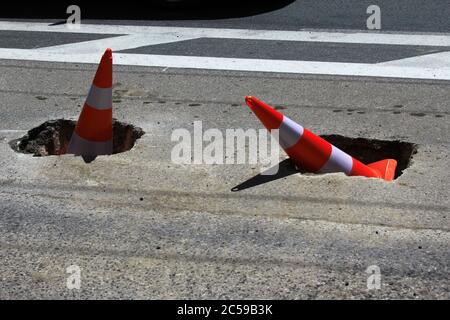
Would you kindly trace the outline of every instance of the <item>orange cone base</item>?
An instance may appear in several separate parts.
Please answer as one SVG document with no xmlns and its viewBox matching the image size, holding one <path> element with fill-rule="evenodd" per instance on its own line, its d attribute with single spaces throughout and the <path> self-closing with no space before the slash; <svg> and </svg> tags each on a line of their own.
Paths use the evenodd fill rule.
<svg viewBox="0 0 450 320">
<path fill-rule="evenodd" d="M 393 181 L 395 177 L 395 173 L 397 165 L 397 161 L 393 159 L 388 159 L 380 161 L 370 164 L 366 165 L 372 169 L 380 173 L 380 178 L 381 178 L 387 181 Z"/>
</svg>

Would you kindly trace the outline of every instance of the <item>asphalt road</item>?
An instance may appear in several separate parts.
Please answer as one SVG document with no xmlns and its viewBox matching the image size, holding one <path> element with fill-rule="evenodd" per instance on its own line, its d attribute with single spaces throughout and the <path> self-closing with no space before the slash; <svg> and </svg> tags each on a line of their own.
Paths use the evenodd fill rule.
<svg viewBox="0 0 450 320">
<path fill-rule="evenodd" d="M 450 7 L 447 1 L 439 0 L 380 0 L 376 1 L 366 0 L 336 0 L 332 1 L 322 0 L 279 0 L 275 1 L 267 0 L 225 1 L 204 1 L 199 5 L 163 8 L 154 5 L 149 7 L 151 0 L 144 4 L 140 1 L 128 1 L 126 7 L 122 4 L 109 3 L 104 6 L 87 1 L 79 1 L 82 11 L 82 17 L 88 23 L 105 23 L 116 24 L 127 19 L 127 24 L 144 25 L 201 27 L 282 30 L 319 29 L 338 29 L 361 30 L 366 29 L 367 9 L 369 5 L 377 5 L 381 8 L 382 16 L 382 29 L 386 31 L 409 32 L 450 32 Z M 49 18 L 53 21 L 65 20 L 67 6 L 73 3 L 62 1 L 57 3 L 41 1 L 37 3 L 30 3 L 25 7 L 20 4 L 8 3 L 3 5 L 0 14 L 0 18 L 13 19 L 36 19 Z"/>
<path fill-rule="evenodd" d="M 424 0 L 383 0 L 374 2 L 370 0 L 340 0 L 334 1 L 318 0 L 299 0 L 297 1 L 280 1 L 288 4 L 281 9 L 262 13 L 257 15 L 252 15 L 234 18 L 228 21 L 207 19 L 212 10 L 206 10 L 205 17 L 202 21 L 194 20 L 189 20 L 189 16 L 172 21 L 162 21 L 150 13 L 150 18 L 155 22 L 136 22 L 136 24 L 148 24 L 174 26 L 236 28 L 242 28 L 276 30 L 325 29 L 337 29 L 360 30 L 366 29 L 367 16 L 366 11 L 369 6 L 375 4 L 381 8 L 382 16 L 382 27 L 384 31 L 445 32 L 450 32 L 450 22 L 448 18 L 450 14 L 450 6 L 447 1 L 435 0 L 428 1 Z M 245 3 L 240 2 L 244 9 L 232 8 L 226 10 L 231 17 L 241 10 L 245 13 L 247 9 Z M 116 17 L 120 17 L 119 13 Z"/>
<path fill-rule="evenodd" d="M 363 298 L 450 299 L 449 143 L 449 85 L 448 54 L 450 41 L 448 31 L 448 7 L 439 1 L 379 2 L 387 13 L 382 32 L 368 33 L 359 7 L 348 2 L 297 1 L 289 6 L 255 16 L 215 20 L 126 21 L 88 20 L 80 31 L 67 31 L 64 26 L 47 26 L 57 18 L 9 23 L 11 16 L 0 24 L 0 152 L 0 298 L 120 298 L 149 299 L 172 298 L 283 299 Z M 419 147 L 408 168 L 392 183 L 340 174 L 324 175 L 301 174 L 289 166 L 286 173 L 265 181 L 258 178 L 261 165 L 176 165 L 170 159 L 173 129 L 185 128 L 192 132 L 194 121 L 203 121 L 203 129 L 263 128 L 243 102 L 246 95 L 258 96 L 314 132 L 413 143 Z M 49 119 L 77 118 L 87 93 L 101 52 L 107 44 L 114 48 L 114 117 L 140 127 L 146 132 L 130 152 L 99 158 L 89 165 L 72 156 L 34 157 L 11 150 L 10 142 Z M 69 275 L 65 269 L 73 264 L 81 268 L 81 289 L 71 291 L 66 285 Z M 367 268 L 377 265 L 381 273 L 381 289 L 369 291 Z M 315 28 L 309 33 L 284 33 L 302 28 Z M 145 25 L 150 29 L 121 27 L 116 25 Z M 322 34 L 323 29 L 357 29 L 362 32 L 331 30 Z M 395 15 L 387 8 L 397 8 L 406 15 Z M 308 3 L 317 9 L 310 13 L 304 8 Z"/>
</svg>

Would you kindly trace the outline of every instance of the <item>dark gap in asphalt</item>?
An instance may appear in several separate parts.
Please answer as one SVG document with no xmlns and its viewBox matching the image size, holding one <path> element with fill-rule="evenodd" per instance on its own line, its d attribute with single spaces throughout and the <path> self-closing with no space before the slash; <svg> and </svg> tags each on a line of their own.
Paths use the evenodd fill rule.
<svg viewBox="0 0 450 320">
<path fill-rule="evenodd" d="M 322 135 L 321 137 L 327 141 L 358 160 L 365 164 L 369 164 L 386 159 L 394 159 L 398 162 L 394 180 L 398 179 L 403 173 L 411 165 L 413 157 L 417 152 L 418 146 L 412 143 L 400 141 L 395 141 L 359 138 L 352 138 L 339 135 Z M 237 192 L 288 177 L 288 176 L 300 173 L 304 174 L 309 173 L 301 168 L 297 168 L 290 159 L 286 159 L 278 164 L 278 172 L 274 175 L 270 175 L 260 174 L 251 178 L 230 190 L 233 192 Z M 320 176 L 325 174 L 316 174 Z"/>
<path fill-rule="evenodd" d="M 57 26 L 66 24 L 68 22 L 65 20 L 60 20 L 62 21 L 53 22 L 55 23 L 50 23 L 49 26 Z"/>
<path fill-rule="evenodd" d="M 76 121 L 63 119 L 48 121 L 35 128 L 29 130 L 27 134 L 22 138 L 10 141 L 10 146 L 14 151 L 26 154 L 30 154 L 37 157 L 59 155 L 65 154 L 76 125 Z M 129 151 L 134 147 L 136 141 L 142 137 L 145 133 L 141 128 L 113 119 L 113 154 L 123 153 Z"/>
</svg>

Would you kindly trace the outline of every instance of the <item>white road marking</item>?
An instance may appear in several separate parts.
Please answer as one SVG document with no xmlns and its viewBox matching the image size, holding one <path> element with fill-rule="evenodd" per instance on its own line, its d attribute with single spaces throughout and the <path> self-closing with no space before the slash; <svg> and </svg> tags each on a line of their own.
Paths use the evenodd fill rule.
<svg viewBox="0 0 450 320">
<path fill-rule="evenodd" d="M 169 68 L 207 69 L 214 70 L 229 70 L 284 73 L 329 75 L 358 76 L 400 78 L 423 79 L 450 80 L 450 66 L 443 68 L 427 68 L 396 66 L 386 66 L 379 64 L 346 63 L 332 62 L 298 61 L 259 59 L 246 59 L 182 56 L 151 55 L 114 53 L 114 61 L 115 65 L 147 66 Z M 89 63 L 97 64 L 101 55 L 83 54 L 71 54 L 53 53 L 40 50 L 14 49 L 0 49 L 0 59 L 27 60 L 56 62 Z"/>
<path fill-rule="evenodd" d="M 39 32 L 83 33 L 121 35 L 110 38 L 36 49 L 0 49 L 0 59 L 82 63 L 97 63 L 105 48 L 110 47 L 115 51 L 130 49 L 146 46 L 206 37 L 215 38 L 265 40 L 322 42 L 425 46 L 450 47 L 450 34 L 401 34 L 357 32 L 281 31 L 234 29 L 135 26 L 100 25 L 82 24 L 80 29 L 72 30 L 63 25 L 53 26 L 43 23 L 0 22 L 0 30 Z M 282 73 L 359 76 L 421 79 L 450 80 L 450 58 L 448 52 L 375 64 L 308 61 L 296 61 L 261 59 L 248 59 L 140 54 L 114 53 L 115 64 L 125 65 L 170 68 L 179 68 Z"/>
<path fill-rule="evenodd" d="M 419 66 L 422 68 L 431 68 L 438 69 L 444 67 L 450 68 L 450 52 L 439 52 L 441 53 L 436 53 L 413 57 L 380 63 L 378 65 L 388 66 L 411 67 L 415 67 Z"/>
<path fill-rule="evenodd" d="M 115 34 L 119 35 L 128 34 L 141 34 L 153 36 L 167 36 L 171 37 L 176 36 L 191 38 L 202 38 L 200 37 L 258 40 L 292 41 L 325 42 L 367 44 L 402 45 L 425 46 L 450 47 L 450 35 L 446 34 L 401 34 L 370 32 L 333 32 L 311 31 L 289 31 L 267 30 L 235 29 L 205 28 L 170 27 L 113 25 L 81 24 L 80 29 L 76 30 L 71 30 L 65 25 L 50 26 L 45 23 L 14 22 L 0 21 L 0 30 L 17 31 L 29 31 L 52 32 L 75 33 L 108 34 Z"/>
<path fill-rule="evenodd" d="M 102 39 L 88 41 L 48 47 L 40 48 L 37 50 L 55 53 L 62 53 L 81 54 L 88 53 L 95 54 L 104 52 L 105 48 L 110 48 L 114 51 L 120 51 L 128 49 L 132 49 L 150 45 L 170 43 L 186 40 L 190 40 L 194 38 L 183 37 L 174 35 L 155 35 L 133 34 L 132 35 L 128 35 Z"/>
</svg>

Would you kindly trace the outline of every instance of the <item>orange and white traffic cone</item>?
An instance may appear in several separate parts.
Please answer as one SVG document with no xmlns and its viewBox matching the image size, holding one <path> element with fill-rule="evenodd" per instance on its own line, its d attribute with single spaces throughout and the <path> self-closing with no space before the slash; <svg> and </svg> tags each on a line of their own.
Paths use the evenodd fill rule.
<svg viewBox="0 0 450 320">
<path fill-rule="evenodd" d="M 78 156 L 82 156 L 85 162 L 92 162 L 98 155 L 111 155 L 113 151 L 112 109 L 112 49 L 107 49 L 102 58 L 97 71 L 89 93 L 84 105 L 68 147 L 67 154 L 73 154 Z"/>
<path fill-rule="evenodd" d="M 362 163 L 308 130 L 254 97 L 248 96 L 245 101 L 250 108 L 269 131 L 279 129 L 279 143 L 296 165 L 310 172 L 317 173 L 327 173 L 342 172 L 350 176 L 363 176 L 371 178 L 380 178 L 391 182 L 394 178 L 397 161 L 392 159 L 388 159 L 366 165 Z"/>
</svg>

